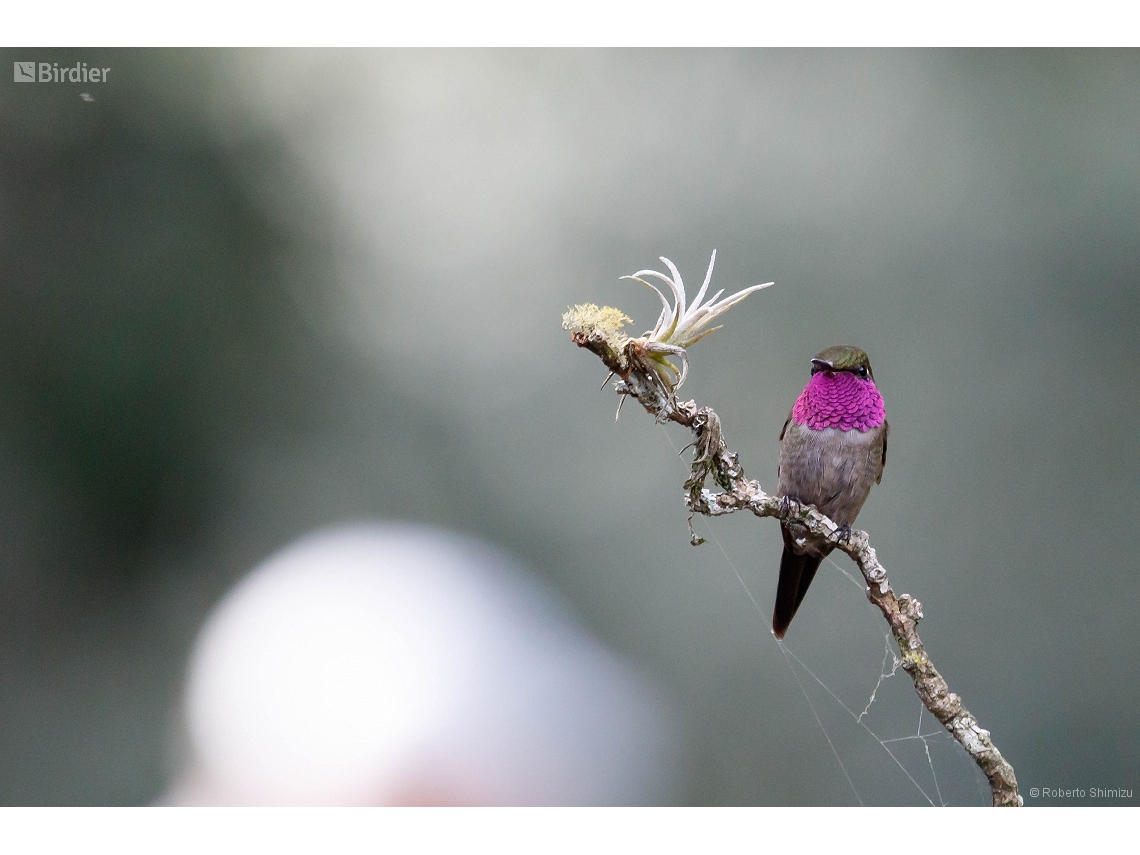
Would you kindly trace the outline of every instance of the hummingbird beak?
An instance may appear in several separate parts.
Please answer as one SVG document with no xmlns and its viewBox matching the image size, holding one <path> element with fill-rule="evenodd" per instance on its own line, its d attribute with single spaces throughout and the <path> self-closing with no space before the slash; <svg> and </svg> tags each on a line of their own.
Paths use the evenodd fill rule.
<svg viewBox="0 0 1140 855">
<path fill-rule="evenodd" d="M 823 359 L 817 358 L 813 358 L 811 362 L 813 366 L 813 373 L 820 371 L 826 371 L 834 374 L 835 370 L 833 363 Z"/>
</svg>

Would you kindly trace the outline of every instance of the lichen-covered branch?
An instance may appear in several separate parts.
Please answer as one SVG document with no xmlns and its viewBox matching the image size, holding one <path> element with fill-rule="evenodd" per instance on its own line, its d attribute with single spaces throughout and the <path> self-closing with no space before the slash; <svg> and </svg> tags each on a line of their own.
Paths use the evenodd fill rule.
<svg viewBox="0 0 1140 855">
<path fill-rule="evenodd" d="M 575 344 L 595 353 L 619 379 L 614 387 L 619 394 L 633 397 L 660 422 L 673 421 L 692 430 L 695 438 L 692 474 L 684 484 L 689 515 L 720 516 L 740 511 L 803 525 L 809 539 L 839 548 L 855 561 L 867 583 L 867 598 L 881 611 L 900 650 L 902 666 L 911 677 L 921 702 L 965 749 L 988 778 L 995 806 L 1021 806 L 1015 773 L 984 730 L 932 664 L 916 628 L 923 615 L 921 604 L 908 594 L 895 595 L 865 531 L 852 530 L 846 537 L 832 521 L 810 506 L 764 493 L 758 481 L 747 479 L 735 453 L 727 448 L 716 412 L 707 407 L 697 407 L 693 401 L 678 402 L 672 389 L 652 364 L 643 339 L 615 340 L 601 332 L 577 330 L 570 335 Z M 704 487 L 710 476 L 721 491 L 714 492 Z M 695 546 L 701 539 L 690 536 Z"/>
</svg>

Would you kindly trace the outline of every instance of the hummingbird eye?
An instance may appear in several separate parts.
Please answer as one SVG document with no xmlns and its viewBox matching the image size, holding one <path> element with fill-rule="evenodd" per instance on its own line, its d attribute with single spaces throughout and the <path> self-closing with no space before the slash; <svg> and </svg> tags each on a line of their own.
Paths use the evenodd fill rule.
<svg viewBox="0 0 1140 855">
<path fill-rule="evenodd" d="M 860 365 L 857 369 L 857 374 L 860 378 L 865 379 L 868 377 L 868 369 L 866 365 Z"/>
</svg>

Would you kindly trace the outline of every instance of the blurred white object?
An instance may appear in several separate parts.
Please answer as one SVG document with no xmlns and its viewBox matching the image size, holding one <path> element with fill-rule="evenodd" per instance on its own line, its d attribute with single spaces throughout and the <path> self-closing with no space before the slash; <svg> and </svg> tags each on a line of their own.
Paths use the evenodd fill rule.
<svg viewBox="0 0 1140 855">
<path fill-rule="evenodd" d="M 664 706 L 633 669 L 578 628 L 553 596 L 507 557 L 471 540 L 427 527 L 391 524 L 357 526 L 318 533 L 296 542 L 258 567 L 227 596 L 202 628 L 191 657 L 185 696 L 190 763 L 163 801 L 178 804 L 653 804 L 675 796 L 677 750 Z"/>
</svg>

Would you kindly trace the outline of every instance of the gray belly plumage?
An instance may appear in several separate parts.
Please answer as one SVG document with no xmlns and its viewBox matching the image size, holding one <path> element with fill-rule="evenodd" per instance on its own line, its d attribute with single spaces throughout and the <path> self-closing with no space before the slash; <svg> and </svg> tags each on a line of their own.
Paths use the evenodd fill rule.
<svg viewBox="0 0 1140 855">
<path fill-rule="evenodd" d="M 849 526 L 853 524 L 870 491 L 872 484 L 880 482 L 884 463 L 884 438 L 886 423 L 869 431 L 843 431 L 833 427 L 818 431 L 788 420 L 782 439 L 777 493 L 814 506 L 840 526 Z"/>
</svg>

